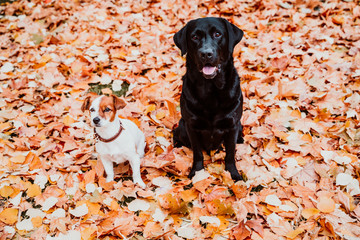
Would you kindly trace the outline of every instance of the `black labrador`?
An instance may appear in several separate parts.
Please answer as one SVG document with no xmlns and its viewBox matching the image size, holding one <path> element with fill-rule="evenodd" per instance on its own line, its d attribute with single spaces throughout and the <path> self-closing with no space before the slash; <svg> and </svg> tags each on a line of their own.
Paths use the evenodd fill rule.
<svg viewBox="0 0 360 240">
<path fill-rule="evenodd" d="M 182 117 L 179 122 L 178 127 L 174 129 L 173 133 L 174 147 L 187 146 L 193 150 L 193 165 L 189 175 L 190 179 L 194 176 L 196 171 L 204 169 L 203 157 L 202 150 L 208 151 L 220 148 L 223 143 L 226 151 L 225 164 L 225 169 L 229 171 L 233 180 L 243 180 L 237 169 L 235 163 L 235 153 L 236 143 L 243 143 L 242 126 L 240 121 L 243 109 L 243 98 L 241 90 L 239 77 L 233 63 L 233 50 L 236 44 L 239 43 L 243 36 L 243 31 L 223 18 L 208 17 L 189 21 L 183 28 L 174 35 L 174 41 L 177 47 L 179 47 L 182 55 L 187 53 L 186 60 L 186 73 L 183 77 L 183 84 L 180 103 Z"/>
</svg>

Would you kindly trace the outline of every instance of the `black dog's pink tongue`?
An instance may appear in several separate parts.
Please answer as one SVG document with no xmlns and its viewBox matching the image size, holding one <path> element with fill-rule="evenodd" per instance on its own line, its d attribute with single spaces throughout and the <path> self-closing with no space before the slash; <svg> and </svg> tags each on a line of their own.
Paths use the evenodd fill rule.
<svg viewBox="0 0 360 240">
<path fill-rule="evenodd" d="M 210 66 L 204 66 L 202 70 L 203 73 L 207 75 L 211 75 L 216 71 L 216 67 Z"/>
</svg>

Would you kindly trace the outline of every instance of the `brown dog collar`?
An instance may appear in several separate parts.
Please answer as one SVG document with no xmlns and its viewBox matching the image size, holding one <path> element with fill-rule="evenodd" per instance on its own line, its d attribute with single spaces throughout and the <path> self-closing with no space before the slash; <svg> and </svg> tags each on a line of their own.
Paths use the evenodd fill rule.
<svg viewBox="0 0 360 240">
<path fill-rule="evenodd" d="M 119 131 L 112 137 L 108 139 L 103 138 L 96 132 L 96 128 L 94 129 L 95 135 L 95 139 L 99 140 L 106 143 L 111 142 L 117 138 L 121 133 L 124 129 L 122 125 L 121 121 L 119 121 L 120 125 Z"/>
</svg>

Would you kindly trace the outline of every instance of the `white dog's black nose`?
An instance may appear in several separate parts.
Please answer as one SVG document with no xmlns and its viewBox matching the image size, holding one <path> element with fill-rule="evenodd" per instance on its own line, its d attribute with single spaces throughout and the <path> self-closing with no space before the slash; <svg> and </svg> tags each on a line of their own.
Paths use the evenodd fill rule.
<svg viewBox="0 0 360 240">
<path fill-rule="evenodd" d="M 93 120 L 94 124 L 98 124 L 100 122 L 100 118 L 99 117 L 95 117 Z"/>
</svg>

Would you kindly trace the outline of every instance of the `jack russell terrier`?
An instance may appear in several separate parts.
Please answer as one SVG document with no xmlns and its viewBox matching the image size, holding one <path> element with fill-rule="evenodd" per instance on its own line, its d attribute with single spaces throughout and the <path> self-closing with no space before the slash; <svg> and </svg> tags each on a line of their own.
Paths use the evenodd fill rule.
<svg viewBox="0 0 360 240">
<path fill-rule="evenodd" d="M 131 167 L 133 172 L 133 182 L 143 188 L 147 187 L 142 180 L 140 172 L 140 163 L 141 159 L 144 155 L 145 141 L 145 137 L 142 131 L 132 121 L 125 119 L 120 119 L 117 114 L 117 110 L 124 108 L 126 104 L 123 100 L 113 95 L 111 96 L 100 96 L 92 101 L 90 96 L 86 98 L 81 108 L 83 112 L 89 109 L 91 118 L 91 124 L 94 128 L 95 136 L 97 139 L 95 146 L 96 150 L 100 157 L 107 175 L 106 181 L 109 182 L 114 180 L 113 162 L 117 163 L 117 164 L 129 161 Z"/>
</svg>

